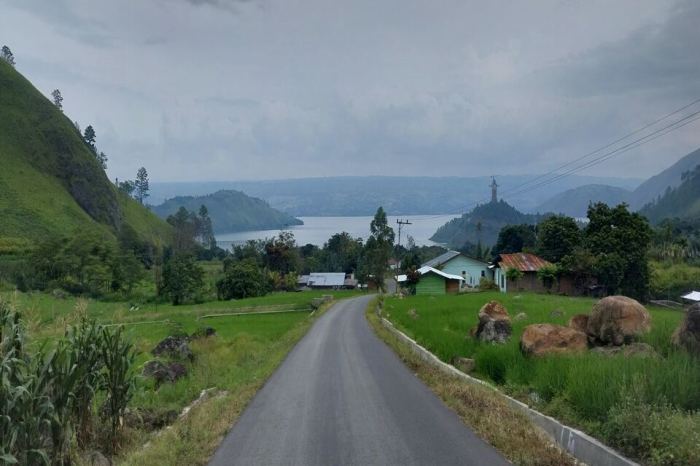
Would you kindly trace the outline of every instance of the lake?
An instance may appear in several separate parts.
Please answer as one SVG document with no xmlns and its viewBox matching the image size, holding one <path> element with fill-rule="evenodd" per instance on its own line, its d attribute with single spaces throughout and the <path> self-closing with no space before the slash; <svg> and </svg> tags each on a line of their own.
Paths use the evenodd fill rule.
<svg viewBox="0 0 700 466">
<path fill-rule="evenodd" d="M 298 245 L 313 244 L 321 247 L 333 234 L 345 231 L 355 237 L 361 237 L 364 241 L 369 235 L 369 227 L 373 216 L 360 216 L 356 217 L 298 217 L 305 223 L 302 225 L 289 227 L 288 230 L 294 233 Z M 389 224 L 398 236 L 398 231 L 396 222 L 399 218 L 410 221 L 412 225 L 403 225 L 401 241 L 405 246 L 408 234 L 413 237 L 417 245 L 431 245 L 436 244 L 428 239 L 442 225 L 459 215 L 416 215 L 414 216 L 388 216 Z M 269 238 L 277 235 L 282 230 L 259 230 L 231 233 L 216 234 L 216 239 L 219 246 L 227 249 L 234 245 L 243 243 L 248 240 Z"/>
</svg>

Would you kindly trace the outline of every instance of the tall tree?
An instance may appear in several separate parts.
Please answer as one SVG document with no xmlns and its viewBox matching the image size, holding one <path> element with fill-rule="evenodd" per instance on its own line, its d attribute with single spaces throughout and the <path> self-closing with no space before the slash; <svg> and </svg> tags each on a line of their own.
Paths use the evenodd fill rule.
<svg viewBox="0 0 700 466">
<path fill-rule="evenodd" d="M 199 242 L 205 247 L 209 249 L 214 249 L 216 246 L 216 240 L 214 234 L 212 221 L 208 213 L 208 209 L 205 205 L 201 205 L 199 211 L 198 234 Z"/>
<path fill-rule="evenodd" d="M 149 183 L 148 174 L 145 167 L 141 167 L 137 172 L 135 183 L 135 187 L 136 197 L 142 205 L 144 201 L 149 195 Z"/>
<path fill-rule="evenodd" d="M 13 66 L 16 64 L 15 61 L 14 56 L 10 49 L 7 45 L 4 45 L 1 50 L 1 58 L 9 64 Z"/>
<path fill-rule="evenodd" d="M 537 253 L 546 260 L 556 263 L 560 262 L 562 258 L 572 254 L 576 247 L 580 246 L 582 238 L 581 231 L 576 222 L 573 218 L 565 216 L 551 216 L 539 223 L 537 227 Z"/>
<path fill-rule="evenodd" d="M 85 129 L 83 135 L 83 139 L 85 143 L 89 146 L 94 154 L 97 151 L 96 146 L 96 133 L 92 125 L 88 125 Z"/>
<path fill-rule="evenodd" d="M 602 202 L 589 206 L 588 217 L 590 221 L 584 232 L 584 245 L 597 260 L 595 268 L 598 279 L 608 289 L 608 293 L 615 293 L 619 292 L 643 301 L 647 300 L 649 296 L 650 271 L 647 258 L 652 236 L 652 231 L 646 218 L 637 213 L 630 212 L 625 203 L 612 208 Z"/>
<path fill-rule="evenodd" d="M 104 152 L 100 151 L 100 152 L 95 154 L 96 160 L 105 171 L 107 168 L 107 164 L 108 158 L 106 154 Z"/>
<path fill-rule="evenodd" d="M 63 99 L 63 98 L 59 89 L 56 89 L 52 91 L 53 102 L 56 107 L 60 110 L 62 111 L 63 109 L 62 105 Z"/>
<path fill-rule="evenodd" d="M 385 280 L 388 267 L 388 262 L 392 253 L 395 235 L 393 229 L 389 227 L 386 214 L 383 208 L 379 207 L 370 225 L 370 235 L 365 245 L 364 260 L 364 268 L 367 273 L 380 291 L 385 291 Z"/>
<path fill-rule="evenodd" d="M 494 255 L 505 253 L 512 253 L 521 252 L 527 248 L 533 248 L 536 243 L 535 229 L 534 225 L 522 224 L 520 225 L 508 225 L 502 228 L 498 236 L 496 244 L 493 248 Z"/>
<path fill-rule="evenodd" d="M 174 232 L 173 248 L 176 254 L 191 253 L 195 250 L 198 222 L 195 214 L 190 212 L 184 207 L 181 206 L 175 214 L 169 216 L 166 220 L 169 224 L 173 226 Z"/>
</svg>

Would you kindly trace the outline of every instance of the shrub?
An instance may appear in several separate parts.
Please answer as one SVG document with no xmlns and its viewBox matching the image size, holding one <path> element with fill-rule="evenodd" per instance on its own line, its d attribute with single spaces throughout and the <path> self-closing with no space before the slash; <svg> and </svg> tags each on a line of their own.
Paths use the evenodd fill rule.
<svg viewBox="0 0 700 466">
<path fill-rule="evenodd" d="M 249 260 L 245 260 L 240 262 L 234 263 L 227 267 L 224 277 L 217 282 L 217 295 L 220 300 L 240 299 L 266 295 L 270 290 L 270 282 L 269 278 L 262 269 L 257 266 L 257 264 Z"/>
<path fill-rule="evenodd" d="M 499 288 L 493 280 L 485 277 L 481 277 L 479 282 L 479 286 L 480 290 L 495 290 Z"/>
<path fill-rule="evenodd" d="M 173 305 L 177 305 L 197 300 L 204 286 L 204 271 L 196 262 L 193 256 L 186 254 L 178 254 L 168 260 L 163 269 L 163 285 L 160 291 L 162 295 L 166 296 L 172 301 Z"/>
<path fill-rule="evenodd" d="M 654 405 L 644 402 L 641 394 L 633 392 L 624 396 L 621 402 L 610 410 L 607 421 L 602 428 L 604 437 L 613 445 L 628 455 L 632 455 L 653 466 L 662 466 L 700 464 L 700 414 L 694 413 L 686 414 L 665 403 Z"/>
</svg>

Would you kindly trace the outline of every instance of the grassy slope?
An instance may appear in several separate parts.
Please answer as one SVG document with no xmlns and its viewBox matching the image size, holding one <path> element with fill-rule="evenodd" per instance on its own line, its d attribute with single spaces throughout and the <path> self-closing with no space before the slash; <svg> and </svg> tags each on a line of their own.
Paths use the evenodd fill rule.
<svg viewBox="0 0 700 466">
<path fill-rule="evenodd" d="M 113 232 L 125 220 L 145 239 L 169 234 L 169 226 L 132 200 L 120 197 L 69 119 L 65 116 L 20 74 L 5 62 L 0 61 L 0 163 L 0 238 L 12 238 L 31 242 L 55 235 L 71 235 L 77 228 Z"/>
</svg>

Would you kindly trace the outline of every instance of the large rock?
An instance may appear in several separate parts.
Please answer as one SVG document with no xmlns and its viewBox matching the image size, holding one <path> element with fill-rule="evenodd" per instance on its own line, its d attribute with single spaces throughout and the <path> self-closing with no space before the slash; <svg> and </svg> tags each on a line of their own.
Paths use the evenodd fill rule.
<svg viewBox="0 0 700 466">
<path fill-rule="evenodd" d="M 188 336 L 168 336 L 160 342 L 158 344 L 152 351 L 153 356 L 166 357 L 180 359 L 186 359 L 193 360 L 194 356 L 188 344 Z"/>
<path fill-rule="evenodd" d="M 587 328 L 589 317 L 587 314 L 578 314 L 571 317 L 568 323 L 569 327 L 579 331 L 585 333 L 587 332 Z"/>
<path fill-rule="evenodd" d="M 651 317 L 647 310 L 636 300 L 623 296 L 611 296 L 602 299 L 596 303 L 589 317 L 587 328 L 587 333 L 596 344 L 606 345 L 610 344 L 619 346 L 631 342 L 644 333 L 650 331 Z"/>
<path fill-rule="evenodd" d="M 572 328 L 553 324 L 534 324 L 526 327 L 521 337 L 520 345 L 523 352 L 528 355 L 539 356 L 554 353 L 579 352 L 587 350 L 588 344 L 588 340 L 586 334 Z"/>
<path fill-rule="evenodd" d="M 512 329 L 510 317 L 507 311 L 503 305 L 497 301 L 490 301 L 483 306 L 479 312 L 479 323 L 475 335 L 478 339 L 484 342 L 499 343 L 505 343 L 510 337 L 512 333 Z"/>
<path fill-rule="evenodd" d="M 153 378 L 156 382 L 156 386 L 159 386 L 163 383 L 169 382 L 170 384 L 187 375 L 187 369 L 183 364 L 176 362 L 165 363 L 158 360 L 150 360 L 144 364 L 142 372 L 144 376 Z"/>
<path fill-rule="evenodd" d="M 696 354 L 700 355 L 700 304 L 695 304 L 689 308 L 685 317 L 672 336 L 672 342 L 676 345 Z"/>
</svg>

